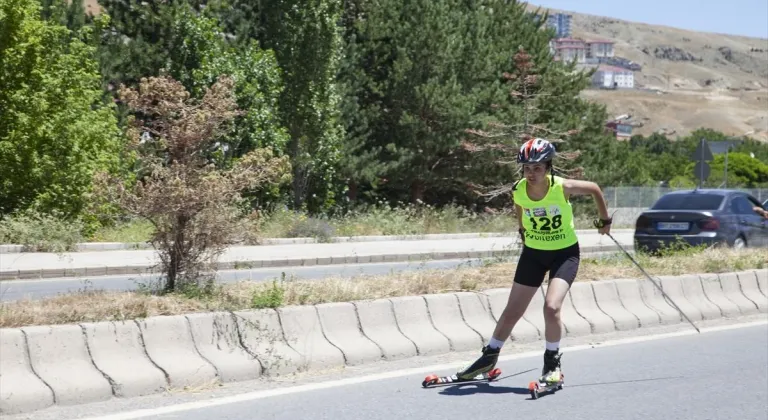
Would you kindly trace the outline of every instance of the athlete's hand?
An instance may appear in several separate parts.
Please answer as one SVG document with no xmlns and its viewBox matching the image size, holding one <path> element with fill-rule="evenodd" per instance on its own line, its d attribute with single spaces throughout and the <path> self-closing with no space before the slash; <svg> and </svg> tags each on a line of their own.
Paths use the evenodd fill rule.
<svg viewBox="0 0 768 420">
<path fill-rule="evenodd" d="M 593 224 L 600 234 L 604 235 L 610 233 L 610 227 L 612 223 L 612 218 L 608 218 L 610 219 L 598 219 L 594 220 Z"/>
</svg>

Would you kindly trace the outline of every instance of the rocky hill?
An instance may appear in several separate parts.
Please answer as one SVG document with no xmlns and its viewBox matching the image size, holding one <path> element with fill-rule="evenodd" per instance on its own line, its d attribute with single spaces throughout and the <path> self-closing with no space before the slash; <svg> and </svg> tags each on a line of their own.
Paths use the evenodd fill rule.
<svg viewBox="0 0 768 420">
<path fill-rule="evenodd" d="M 633 120 L 643 124 L 633 132 L 646 135 L 655 132 L 664 132 L 674 137 L 687 134 L 699 127 L 712 128 L 734 136 L 749 133 L 750 137 L 768 141 L 768 39 L 700 32 L 546 8 L 551 13 L 564 12 L 572 15 L 572 37 L 586 39 L 606 39 L 614 42 L 616 55 L 634 61 L 642 66 L 642 70 L 635 73 L 635 89 L 614 91 L 590 90 L 583 92 L 584 97 L 606 104 L 612 115 L 631 114 Z M 540 6 L 529 4 L 529 9 L 533 10 Z"/>
</svg>

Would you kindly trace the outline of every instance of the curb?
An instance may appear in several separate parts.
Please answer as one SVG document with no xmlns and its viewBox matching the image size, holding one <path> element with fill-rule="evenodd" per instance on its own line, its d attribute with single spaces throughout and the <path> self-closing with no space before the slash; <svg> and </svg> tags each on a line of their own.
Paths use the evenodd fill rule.
<svg viewBox="0 0 768 420">
<path fill-rule="evenodd" d="M 245 311 L 153 317 L 142 320 L 75 325 L 61 325 L 0 329 L 0 341 L 5 355 L 0 360 L 0 413 L 11 414 L 40 410 L 54 405 L 79 404 L 130 396 L 157 394 L 179 386 L 204 386 L 216 382 L 233 382 L 267 376 L 279 376 L 308 370 L 334 368 L 476 348 L 479 342 L 485 343 L 499 312 L 492 308 L 491 292 L 497 301 L 508 288 L 493 291 L 451 293 Z M 585 336 L 601 332 L 638 329 L 661 324 L 686 323 L 677 311 L 663 318 L 660 311 L 672 308 L 662 297 L 654 298 L 647 292 L 655 287 L 647 280 L 622 279 L 574 283 L 564 305 L 565 337 Z M 662 287 L 691 319 L 724 318 L 768 312 L 768 268 L 730 273 L 671 276 L 661 278 Z M 544 339 L 539 317 L 544 294 L 543 288 L 522 318 L 536 330 L 535 334 L 514 335 L 509 339 L 520 342 L 532 342 Z M 129 374 L 135 365 L 136 375 Z"/>
<path fill-rule="evenodd" d="M 350 264 L 380 263 L 447 260 L 457 259 L 494 258 L 508 257 L 521 248 L 516 246 L 501 250 L 414 253 L 396 254 L 354 255 L 339 257 L 295 258 L 268 260 L 253 260 L 231 261 L 218 263 L 213 267 L 213 271 L 228 270 L 243 270 L 265 268 L 320 266 Z M 72 277 L 82 277 L 124 275 L 144 275 L 159 274 L 160 270 L 148 265 L 130 265 L 126 266 L 109 266 L 45 269 L 23 270 L 0 270 L 0 281 L 27 280 Z M 621 251 L 616 245 L 581 246 L 581 254 Z M 634 249 L 633 245 L 625 245 L 624 249 L 630 252 Z"/>
<path fill-rule="evenodd" d="M 308 237 L 294 238 L 266 238 L 258 240 L 258 245 L 283 245 L 329 243 L 401 241 L 436 240 L 466 239 L 516 236 L 517 232 L 491 232 L 485 233 L 480 232 L 474 233 L 434 234 L 404 235 L 393 235 L 332 237 L 325 241 L 319 241 L 315 238 Z M 129 250 L 137 250 L 152 249 L 152 245 L 146 242 L 130 242 L 126 243 L 116 242 L 88 242 L 75 244 L 75 252 Z M 13 253 L 26 253 L 25 246 L 18 244 L 0 244 L 0 254 Z M 596 231 L 590 229 L 580 229 L 576 231 L 578 235 L 592 234 Z M 613 229 L 613 233 L 620 233 L 634 232 L 634 229 Z"/>
</svg>

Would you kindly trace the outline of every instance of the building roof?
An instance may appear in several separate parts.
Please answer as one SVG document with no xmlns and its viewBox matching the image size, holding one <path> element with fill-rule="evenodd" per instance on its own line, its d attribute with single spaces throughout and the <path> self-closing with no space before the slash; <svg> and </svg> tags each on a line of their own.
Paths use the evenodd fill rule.
<svg viewBox="0 0 768 420">
<path fill-rule="evenodd" d="M 625 73 L 633 73 L 633 71 L 622 67 L 607 65 L 602 65 L 598 66 L 598 71 L 620 72 Z"/>
<path fill-rule="evenodd" d="M 586 49 L 586 47 L 582 45 L 559 45 L 554 48 L 560 50 L 563 49 Z"/>
<path fill-rule="evenodd" d="M 557 38 L 553 40 L 553 41 L 557 43 L 564 42 L 573 42 L 584 43 L 585 41 L 581 39 L 573 38 Z"/>
</svg>

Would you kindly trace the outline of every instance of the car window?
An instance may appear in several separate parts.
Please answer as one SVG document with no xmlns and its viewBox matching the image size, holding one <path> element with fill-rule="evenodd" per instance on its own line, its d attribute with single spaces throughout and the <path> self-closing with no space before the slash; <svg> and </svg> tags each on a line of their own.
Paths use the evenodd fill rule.
<svg viewBox="0 0 768 420">
<path fill-rule="evenodd" d="M 717 210 L 723 201 L 724 197 L 718 194 L 670 194 L 661 197 L 652 207 L 653 210 Z"/>
<path fill-rule="evenodd" d="M 749 201 L 751 206 L 753 207 L 757 207 L 762 208 L 764 207 L 757 199 L 752 196 L 748 196 L 750 195 L 744 197 Z"/>
<path fill-rule="evenodd" d="M 753 211 L 754 206 L 746 197 L 742 196 L 737 196 L 733 198 L 731 205 L 732 212 L 738 214 L 755 214 L 754 209 Z"/>
</svg>

